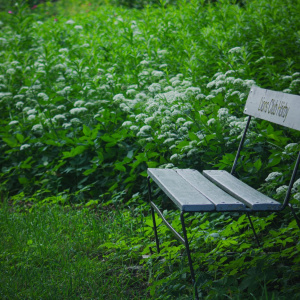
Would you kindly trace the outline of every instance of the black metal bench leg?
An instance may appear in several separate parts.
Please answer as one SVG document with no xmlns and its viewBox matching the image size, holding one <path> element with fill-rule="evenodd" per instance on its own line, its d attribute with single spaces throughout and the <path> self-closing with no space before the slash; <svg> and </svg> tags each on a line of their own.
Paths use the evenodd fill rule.
<svg viewBox="0 0 300 300">
<path fill-rule="evenodd" d="M 149 201 L 151 209 L 152 218 L 153 222 L 153 226 L 155 237 L 156 245 L 157 249 L 157 253 L 161 252 L 160 251 L 159 242 L 157 231 L 157 228 L 156 223 L 154 210 L 151 204 L 152 200 L 152 194 L 151 187 L 150 178 L 149 175 L 147 179 L 148 185 L 148 189 Z"/>
<path fill-rule="evenodd" d="M 288 205 L 290 208 L 294 217 L 299 228 L 300 230 L 300 221 L 295 212 L 293 206 L 289 203 Z"/>
<path fill-rule="evenodd" d="M 255 236 L 256 241 L 258 245 L 258 247 L 261 247 L 259 240 L 257 235 L 253 224 L 250 216 L 249 213 L 246 213 L 247 216 L 249 220 L 250 224 L 250 225 Z"/>
<path fill-rule="evenodd" d="M 181 222 L 182 226 L 184 239 L 185 243 L 185 246 L 188 258 L 189 265 L 192 279 L 193 287 L 194 285 L 195 295 L 195 299 L 198 300 L 199 300 L 198 293 L 196 285 L 195 275 L 192 262 L 191 255 L 189 247 L 189 245 L 187 237 L 186 229 L 184 219 L 184 212 L 182 211 L 180 215 Z"/>
</svg>

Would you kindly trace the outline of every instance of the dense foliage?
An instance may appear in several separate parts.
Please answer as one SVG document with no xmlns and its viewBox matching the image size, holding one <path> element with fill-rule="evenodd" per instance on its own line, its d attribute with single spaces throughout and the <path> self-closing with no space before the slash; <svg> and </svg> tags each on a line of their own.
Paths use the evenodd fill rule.
<svg viewBox="0 0 300 300">
<path fill-rule="evenodd" d="M 106 5 L 97 7 L 96 2 L 70 2 L 79 6 L 64 16 L 65 3 L 46 3 L 30 8 L 18 4 L 1 14 L 0 31 L 0 108 L 1 112 L 0 171 L 2 197 L 21 207 L 37 207 L 57 203 L 72 207 L 94 207 L 115 202 L 129 202 L 134 209 L 124 222 L 148 212 L 140 199 L 146 199 L 146 167 L 178 167 L 202 169 L 209 168 L 229 168 L 233 161 L 239 138 L 245 121 L 242 110 L 250 88 L 254 84 L 263 87 L 300 95 L 300 38 L 299 1 L 283 0 L 234 2 L 225 0 L 213 2 L 193 1 L 164 2 L 138 10 Z M 252 293 L 255 297 L 272 295 L 278 297 L 299 293 L 299 232 L 288 214 L 272 215 L 266 219 L 255 217 L 255 225 L 265 241 L 263 249 L 252 251 L 252 237 L 244 216 L 191 216 L 189 222 L 202 224 L 193 231 L 193 248 L 199 250 L 196 259 L 201 263 L 197 273 L 199 288 L 208 299 L 220 297 L 243 297 L 243 293 Z M 246 141 L 247 152 L 242 153 L 242 161 L 237 170 L 238 176 L 278 200 L 282 200 L 299 146 L 299 133 L 255 120 Z M 156 258 L 151 259 L 150 293 L 154 297 L 174 297 L 180 290 L 184 298 L 192 290 L 186 283 L 186 268 L 183 264 L 182 247 L 172 240 L 165 228 L 160 226 L 167 261 L 152 265 Z M 149 254 L 149 245 L 144 245 L 139 237 L 132 235 L 132 244 L 145 253 Z M 300 180 L 294 184 L 292 203 L 299 207 Z M 174 219 L 173 225 L 179 227 L 178 217 L 163 200 L 166 215 Z M 143 236 L 151 236 L 150 219 L 146 218 Z M 223 255 L 228 248 L 238 253 L 238 257 L 230 258 Z M 98 240 L 108 252 L 115 246 Z M 119 248 L 122 253 L 128 253 L 129 247 L 124 245 Z M 261 284 L 257 287 L 251 286 L 255 277 Z M 282 253 L 278 253 L 282 246 L 287 247 Z M 267 256 L 266 251 L 276 251 Z"/>
</svg>

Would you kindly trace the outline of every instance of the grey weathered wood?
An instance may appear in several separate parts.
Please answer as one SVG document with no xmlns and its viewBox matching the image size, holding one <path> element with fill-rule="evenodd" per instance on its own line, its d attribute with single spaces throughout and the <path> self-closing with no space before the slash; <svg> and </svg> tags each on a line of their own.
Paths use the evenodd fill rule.
<svg viewBox="0 0 300 300">
<path fill-rule="evenodd" d="M 273 210 L 275 211 L 281 209 L 281 204 L 278 202 L 270 198 L 254 189 L 227 172 L 222 170 L 207 170 L 203 171 L 203 175 L 209 179 L 216 184 L 225 191 L 242 202 L 247 206 L 253 210 L 260 211 L 269 211 Z"/>
<path fill-rule="evenodd" d="M 187 181 L 196 189 L 201 193 L 208 199 L 215 204 L 217 211 L 234 211 L 245 210 L 245 205 L 239 201 L 235 198 L 225 192 L 210 181 L 206 178 L 199 172 L 195 170 L 191 169 L 178 169 L 174 170 Z"/>
<path fill-rule="evenodd" d="M 249 94 L 245 107 L 244 112 L 245 114 L 249 115 L 291 128 L 298 130 L 300 130 L 300 118 L 299 114 L 300 102 L 300 96 L 285 93 L 264 89 L 257 87 L 252 87 Z"/>
<path fill-rule="evenodd" d="M 201 211 L 213 211 L 216 209 L 215 205 L 211 202 L 198 191 L 181 176 L 174 170 L 170 169 L 159 169 L 149 168 L 147 171 L 149 175 L 155 182 L 165 193 L 178 207 L 182 211 L 196 212 Z"/>
</svg>

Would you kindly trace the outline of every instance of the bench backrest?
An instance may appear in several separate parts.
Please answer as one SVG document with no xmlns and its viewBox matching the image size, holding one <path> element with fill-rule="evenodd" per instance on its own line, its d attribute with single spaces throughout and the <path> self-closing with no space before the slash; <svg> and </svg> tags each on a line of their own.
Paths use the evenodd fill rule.
<svg viewBox="0 0 300 300">
<path fill-rule="evenodd" d="M 248 121 L 245 129 L 232 167 L 231 174 L 235 173 L 236 166 L 246 135 L 252 117 L 256 117 L 265 120 L 290 128 L 295 129 L 300 131 L 300 96 L 264 89 L 255 86 L 251 88 L 245 107 L 244 113 L 249 115 Z M 300 151 L 299 151 L 286 195 L 282 207 L 283 210 L 289 203 L 291 192 L 297 173 L 300 163 Z"/>
<path fill-rule="evenodd" d="M 252 87 L 249 93 L 249 95 L 245 106 L 244 113 L 248 115 L 269 121 L 287 127 L 298 130 L 300 130 L 300 96 L 264 89 L 257 87 Z"/>
</svg>

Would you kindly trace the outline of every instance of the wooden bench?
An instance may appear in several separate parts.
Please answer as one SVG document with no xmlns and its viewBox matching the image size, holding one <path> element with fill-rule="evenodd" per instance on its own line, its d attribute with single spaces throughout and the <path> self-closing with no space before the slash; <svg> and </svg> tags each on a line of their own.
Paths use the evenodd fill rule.
<svg viewBox="0 0 300 300">
<path fill-rule="evenodd" d="M 257 212 L 280 212 L 288 206 L 291 210 L 300 229 L 300 222 L 294 211 L 292 206 L 289 202 L 292 188 L 295 180 L 300 161 L 300 152 L 299 152 L 284 201 L 281 203 L 261 193 L 243 182 L 234 176 L 235 171 L 240 154 L 252 116 L 265 120 L 293 129 L 300 130 L 300 96 L 277 92 L 256 87 L 251 88 L 245 107 L 244 112 L 248 117 L 247 125 L 242 136 L 232 168 L 231 173 L 223 170 L 206 170 L 201 173 L 192 169 L 164 169 L 150 168 L 147 170 L 148 174 L 148 184 L 149 200 L 151 207 L 152 218 L 157 250 L 159 252 L 160 250 L 154 211 L 158 213 L 164 222 L 169 228 L 180 242 L 184 244 L 186 249 L 193 283 L 195 287 L 195 297 L 198 299 L 197 289 L 195 285 L 195 276 L 186 231 L 184 217 L 184 213 L 201 212 L 238 212 L 247 214 L 250 224 L 255 236 L 256 240 L 259 246 L 259 241 L 250 217 L 250 213 Z M 164 217 L 162 213 L 152 200 L 151 183 L 151 179 L 155 182 L 164 193 L 174 202 L 181 212 L 180 216 L 182 227 L 183 237 L 172 227 Z"/>
</svg>

